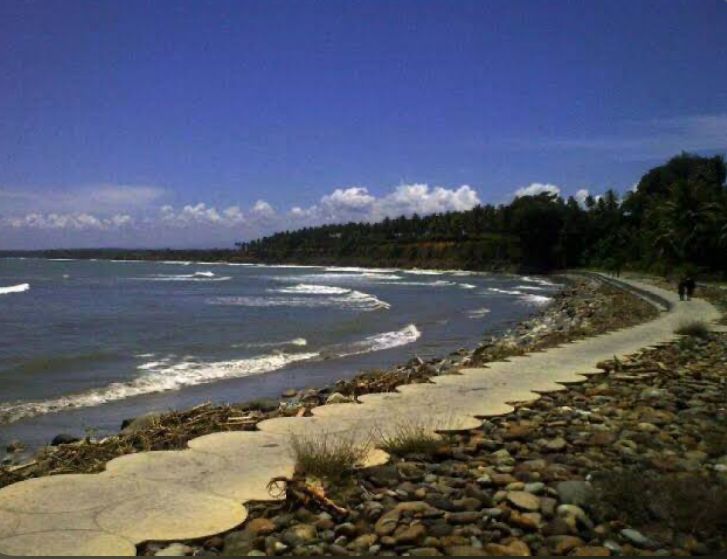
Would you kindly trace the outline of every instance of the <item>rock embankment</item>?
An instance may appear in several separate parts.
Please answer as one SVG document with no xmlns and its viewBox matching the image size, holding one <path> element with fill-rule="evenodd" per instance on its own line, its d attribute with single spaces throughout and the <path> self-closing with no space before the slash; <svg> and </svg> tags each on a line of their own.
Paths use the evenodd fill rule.
<svg viewBox="0 0 727 559">
<path fill-rule="evenodd" d="M 479 429 L 447 437 L 439 448 L 426 455 L 393 456 L 389 465 L 355 472 L 346 484 L 325 487 L 328 496 L 344 511 L 335 515 L 311 502 L 249 503 L 250 519 L 238 530 L 200 542 L 185 542 L 184 554 L 229 555 L 454 555 L 458 556 L 547 555 L 603 556 L 616 555 L 702 555 L 727 551 L 727 334 L 710 334 L 705 338 L 686 337 L 677 342 L 641 352 L 627 360 L 599 363 L 603 373 L 565 391 L 550 394 L 507 415 L 489 420 Z M 170 553 L 169 544 L 149 544 L 140 550 L 141 554 Z"/>
</svg>

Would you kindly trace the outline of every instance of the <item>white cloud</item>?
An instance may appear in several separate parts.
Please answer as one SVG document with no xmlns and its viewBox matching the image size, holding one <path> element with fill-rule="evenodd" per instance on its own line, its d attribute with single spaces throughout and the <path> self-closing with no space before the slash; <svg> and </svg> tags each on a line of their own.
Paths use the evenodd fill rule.
<svg viewBox="0 0 727 559">
<path fill-rule="evenodd" d="M 267 202 L 263 200 L 258 200 L 254 205 L 250 212 L 254 216 L 266 219 L 274 217 L 276 213 L 273 207 Z"/>
<path fill-rule="evenodd" d="M 7 214 L 42 213 L 88 213 L 104 215 L 144 210 L 149 208 L 165 194 L 165 189 L 156 186 L 100 184 L 91 186 L 60 188 L 49 188 L 30 192 L 26 189 L 0 187 L 0 206 Z"/>
<path fill-rule="evenodd" d="M 452 211 L 460 211 L 470 209 L 481 203 L 477 192 L 469 186 L 463 185 L 455 190 L 441 187 L 432 188 L 425 184 L 399 185 L 390 193 L 378 198 L 373 195 L 364 187 L 353 187 L 345 189 L 336 189 L 333 193 L 323 196 L 318 204 L 305 208 L 295 207 L 288 213 L 291 217 L 307 220 L 310 224 L 352 221 L 377 221 L 387 217 L 409 216 L 417 213 L 422 215 Z"/>
<path fill-rule="evenodd" d="M 590 193 L 588 189 L 580 189 L 574 194 L 574 199 L 583 207 L 585 206 L 585 202 L 588 197 Z"/>
<path fill-rule="evenodd" d="M 321 198 L 320 205 L 334 212 L 339 211 L 368 212 L 376 201 L 375 197 L 370 195 L 367 189 L 362 187 L 351 187 L 346 189 L 337 189 L 332 193 Z"/>
<path fill-rule="evenodd" d="M 35 211 L 0 218 L 0 228 L 10 228 L 19 234 L 28 233 L 23 242 L 24 246 L 30 243 L 32 231 L 63 231 L 72 237 L 56 235 L 55 239 L 78 246 L 88 246 L 96 243 L 117 244 L 113 233 L 124 232 L 124 242 L 143 246 L 204 246 L 205 240 L 230 246 L 235 241 L 253 238 L 281 230 L 310 225 L 356 221 L 374 222 L 384 218 L 417 213 L 423 215 L 454 210 L 468 210 L 481 203 L 477 191 L 466 185 L 453 189 L 442 187 L 431 187 L 425 184 L 399 185 L 384 196 L 377 197 L 364 187 L 339 188 L 321 197 L 317 203 L 307 207 L 293 206 L 289 211 L 279 212 L 266 200 L 259 200 L 246 210 L 237 205 L 219 208 L 200 202 L 177 207 L 167 204 L 153 208 L 144 206 L 134 213 L 128 212 L 79 211 L 75 212 Z M 152 194 L 133 191 L 137 196 L 126 191 L 99 189 L 94 200 L 105 200 L 99 204 L 102 211 L 111 206 L 130 205 L 133 200 L 152 199 Z M 93 231 L 100 234 L 94 236 L 80 234 Z"/>
<path fill-rule="evenodd" d="M 561 190 L 558 186 L 547 183 L 531 183 L 529 186 L 520 188 L 515 191 L 515 197 L 534 196 L 545 193 L 559 195 Z"/>
<path fill-rule="evenodd" d="M 105 231 L 130 226 L 134 222 L 132 216 L 119 214 L 106 218 L 102 218 L 86 213 L 65 214 L 51 213 L 47 214 L 32 213 L 19 217 L 0 218 L 0 225 L 14 229 L 62 230 L 70 230 L 79 231 L 94 230 Z"/>
</svg>

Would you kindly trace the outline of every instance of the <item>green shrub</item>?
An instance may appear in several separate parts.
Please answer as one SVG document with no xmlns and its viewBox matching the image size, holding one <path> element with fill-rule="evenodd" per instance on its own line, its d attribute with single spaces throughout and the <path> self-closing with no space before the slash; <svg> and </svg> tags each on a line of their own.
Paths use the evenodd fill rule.
<svg viewBox="0 0 727 559">
<path fill-rule="evenodd" d="M 691 322 L 685 323 L 675 330 L 676 334 L 693 337 L 696 338 L 705 339 L 709 338 L 710 331 L 707 325 L 701 321 L 693 321 Z"/>
<path fill-rule="evenodd" d="M 596 497 L 595 508 L 602 521 L 618 520 L 635 527 L 643 526 L 655 521 L 662 522 L 683 533 L 718 532 L 727 528 L 727 486 L 714 479 L 694 473 L 682 474 L 652 474 L 633 468 L 620 471 L 602 472 L 594 477 L 594 486 Z"/>
</svg>

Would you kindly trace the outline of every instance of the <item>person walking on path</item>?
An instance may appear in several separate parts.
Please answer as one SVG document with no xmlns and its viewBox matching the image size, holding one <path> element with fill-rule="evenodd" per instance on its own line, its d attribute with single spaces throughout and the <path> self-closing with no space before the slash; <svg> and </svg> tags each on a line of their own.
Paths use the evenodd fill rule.
<svg viewBox="0 0 727 559">
<path fill-rule="evenodd" d="M 680 300 L 683 301 L 685 300 L 686 292 L 686 279 L 683 279 L 679 281 L 678 286 L 678 292 Z"/>
<path fill-rule="evenodd" d="M 694 293 L 696 287 L 696 283 L 692 276 L 688 276 L 684 281 L 685 285 L 686 297 L 687 301 L 691 299 Z"/>
</svg>

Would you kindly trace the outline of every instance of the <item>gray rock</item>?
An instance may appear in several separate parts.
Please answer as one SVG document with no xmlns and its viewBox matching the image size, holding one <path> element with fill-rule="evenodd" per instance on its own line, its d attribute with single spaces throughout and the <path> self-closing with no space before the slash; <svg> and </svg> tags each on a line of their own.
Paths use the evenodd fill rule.
<svg viewBox="0 0 727 559">
<path fill-rule="evenodd" d="M 279 403 L 277 400 L 266 398 L 262 398 L 247 402 L 241 406 L 242 408 L 266 413 L 267 412 L 271 412 L 277 410 L 279 407 Z"/>
<path fill-rule="evenodd" d="M 12 440 L 6 447 L 6 451 L 9 453 L 16 453 L 21 451 L 24 450 L 25 446 L 22 442 L 17 440 Z"/>
<path fill-rule="evenodd" d="M 348 403 L 352 401 L 350 398 L 338 392 L 333 392 L 326 400 L 326 404 Z"/>
<path fill-rule="evenodd" d="M 57 446 L 65 444 L 69 444 L 77 442 L 81 439 L 77 437 L 69 434 L 62 433 L 64 434 L 59 434 L 54 437 L 51 442 L 51 446 Z"/>
<path fill-rule="evenodd" d="M 281 538 L 282 540 L 287 546 L 294 547 L 314 541 L 317 537 L 317 532 L 314 526 L 307 524 L 298 524 L 293 526 L 284 532 Z"/>
<path fill-rule="evenodd" d="M 153 411 L 132 419 L 127 419 L 122 422 L 122 433 L 133 433 L 145 430 L 153 426 L 158 423 L 162 415 L 163 414 L 160 412 Z"/>
<path fill-rule="evenodd" d="M 594 495 L 593 489 L 590 483 L 585 481 L 564 481 L 557 484 L 556 487 L 560 501 L 564 504 L 576 505 L 581 507 L 589 504 L 592 502 Z"/>
<path fill-rule="evenodd" d="M 244 531 L 240 531 L 236 532 L 232 532 L 225 537 L 224 540 L 223 555 L 226 556 L 236 557 L 245 556 L 255 549 L 254 544 L 255 535 Z"/>
<path fill-rule="evenodd" d="M 634 545 L 638 547 L 645 548 L 653 548 L 657 546 L 655 542 L 640 532 L 634 529 L 624 529 L 620 531 L 620 535 L 629 542 Z"/>
</svg>

